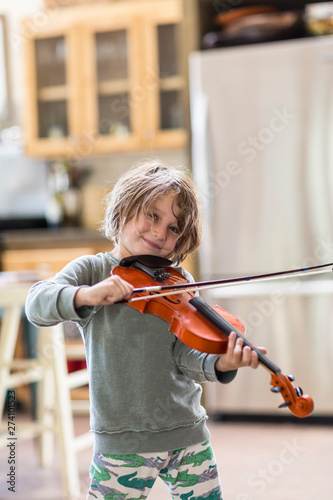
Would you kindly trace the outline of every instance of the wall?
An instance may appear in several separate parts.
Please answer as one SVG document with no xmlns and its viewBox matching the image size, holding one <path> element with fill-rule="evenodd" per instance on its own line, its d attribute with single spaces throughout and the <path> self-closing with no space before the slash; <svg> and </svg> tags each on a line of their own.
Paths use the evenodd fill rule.
<svg viewBox="0 0 333 500">
<path fill-rule="evenodd" d="M 30 17 L 35 16 L 36 18 L 43 16 L 43 0 L 0 0 L 0 14 L 3 14 L 6 18 L 8 41 L 7 45 L 8 53 L 9 73 L 10 95 L 11 106 L 10 115 L 12 124 L 21 124 L 23 117 L 24 91 L 23 84 L 23 49 L 24 39 L 21 34 L 21 20 L 25 17 Z"/>
</svg>

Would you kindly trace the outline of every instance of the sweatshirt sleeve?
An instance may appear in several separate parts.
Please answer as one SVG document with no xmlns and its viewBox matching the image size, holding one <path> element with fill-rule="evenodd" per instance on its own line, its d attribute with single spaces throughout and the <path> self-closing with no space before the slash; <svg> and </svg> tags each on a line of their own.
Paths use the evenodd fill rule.
<svg viewBox="0 0 333 500">
<path fill-rule="evenodd" d="M 82 287 L 91 285 L 93 278 L 92 267 L 88 257 L 77 259 L 69 264 L 51 280 L 47 280 L 38 282 L 33 285 L 30 290 L 26 302 L 25 309 L 28 320 L 37 327 L 41 327 L 52 326 L 61 322 L 68 321 L 83 321 L 89 318 L 94 311 L 95 307 L 83 307 L 76 310 L 74 306 L 74 300 L 77 290 Z"/>
<path fill-rule="evenodd" d="M 178 367 L 184 375 L 198 382 L 217 381 L 223 383 L 230 383 L 236 376 L 237 370 L 225 372 L 221 372 L 215 369 L 215 364 L 220 355 L 218 355 L 203 353 L 187 346 L 177 339 L 174 346 L 174 358 Z"/>
</svg>

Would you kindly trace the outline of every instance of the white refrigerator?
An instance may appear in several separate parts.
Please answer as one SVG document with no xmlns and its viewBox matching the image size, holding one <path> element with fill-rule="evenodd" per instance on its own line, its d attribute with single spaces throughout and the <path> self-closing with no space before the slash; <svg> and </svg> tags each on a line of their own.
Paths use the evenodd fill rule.
<svg viewBox="0 0 333 500">
<path fill-rule="evenodd" d="M 204 231 L 199 257 L 201 279 L 209 279 L 248 275 L 333 262 L 333 35 L 197 52 L 191 53 L 189 61 L 192 142 L 192 168 L 201 199 Z M 318 277 L 249 284 L 205 291 L 204 298 L 212 304 L 217 303 L 240 318 L 246 327 L 248 337 L 256 345 L 268 347 L 268 357 L 280 367 L 283 373 L 292 373 L 296 378 L 295 385 L 299 385 L 314 398 L 316 415 L 333 415 L 333 387 L 331 383 L 333 360 L 333 275 L 329 274 Z M 212 413 L 285 413 L 289 410 L 275 410 L 283 399 L 269 391 L 270 374 L 261 368 L 257 371 L 240 370 L 236 380 L 231 385 L 212 384 L 205 387 L 206 406 Z"/>
</svg>

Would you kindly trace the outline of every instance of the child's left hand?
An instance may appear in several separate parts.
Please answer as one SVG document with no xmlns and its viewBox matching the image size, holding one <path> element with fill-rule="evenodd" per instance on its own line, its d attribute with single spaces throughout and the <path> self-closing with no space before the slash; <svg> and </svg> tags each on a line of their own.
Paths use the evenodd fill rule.
<svg viewBox="0 0 333 500">
<path fill-rule="evenodd" d="M 217 361 L 215 366 L 218 371 L 224 372 L 238 369 L 239 368 L 248 366 L 254 369 L 258 368 L 259 362 L 257 353 L 247 346 L 243 346 L 243 341 L 240 337 L 237 340 L 235 332 L 231 332 L 229 336 L 227 352 L 221 355 Z M 268 353 L 266 349 L 262 347 L 257 348 L 264 354 Z"/>
</svg>

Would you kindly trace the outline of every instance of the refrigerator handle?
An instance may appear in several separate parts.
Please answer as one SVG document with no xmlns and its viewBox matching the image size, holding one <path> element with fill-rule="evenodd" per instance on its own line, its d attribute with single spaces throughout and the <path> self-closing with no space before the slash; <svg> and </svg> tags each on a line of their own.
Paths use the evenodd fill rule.
<svg viewBox="0 0 333 500">
<path fill-rule="evenodd" d="M 192 166 L 194 176 L 199 193 L 203 211 L 210 220 L 213 213 L 214 183 L 212 173 L 212 164 L 210 139 L 208 117 L 208 97 L 205 93 L 201 92 L 196 94 L 191 105 L 192 109 L 191 116 L 193 138 L 196 138 L 192 142 Z"/>
</svg>

